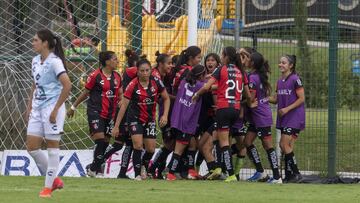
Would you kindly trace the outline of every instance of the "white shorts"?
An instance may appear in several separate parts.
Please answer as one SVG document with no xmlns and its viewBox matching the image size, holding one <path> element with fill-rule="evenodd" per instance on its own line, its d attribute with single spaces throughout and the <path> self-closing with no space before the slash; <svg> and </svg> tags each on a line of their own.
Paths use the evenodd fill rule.
<svg viewBox="0 0 360 203">
<path fill-rule="evenodd" d="M 63 132 L 64 123 L 65 121 L 66 111 L 65 104 L 64 104 L 59 108 L 58 113 L 56 119 L 56 123 L 50 123 L 49 119 L 50 115 L 56 104 L 57 103 L 55 103 L 40 109 L 32 109 L 31 113 L 30 113 L 28 126 L 27 131 L 27 135 L 30 135 L 42 137 L 49 140 L 57 140 L 59 141 Z"/>
</svg>

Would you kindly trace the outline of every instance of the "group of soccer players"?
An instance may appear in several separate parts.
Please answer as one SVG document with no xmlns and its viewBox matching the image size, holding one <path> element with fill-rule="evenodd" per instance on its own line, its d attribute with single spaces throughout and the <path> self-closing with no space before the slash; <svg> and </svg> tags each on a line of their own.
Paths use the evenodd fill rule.
<svg viewBox="0 0 360 203">
<path fill-rule="evenodd" d="M 114 153 L 124 147 L 118 178 L 125 178 L 131 155 L 134 167 L 135 180 L 142 180 L 148 178 L 175 180 L 182 178 L 191 179 L 205 179 L 212 180 L 222 178 L 227 182 L 237 181 L 246 154 L 256 167 L 256 173 L 247 180 L 252 181 L 266 180 L 270 183 L 296 182 L 301 179 L 293 151 L 295 141 L 299 133 L 305 126 L 304 89 L 300 79 L 295 70 L 297 58 L 293 55 L 285 55 L 280 58 L 279 67 L 281 76 L 276 85 L 274 95 L 269 80 L 270 67 L 262 54 L 251 48 L 246 47 L 238 50 L 232 47 L 225 47 L 219 55 L 211 53 L 206 56 L 201 66 L 202 54 L 198 46 L 191 46 L 175 56 L 157 52 L 156 64 L 152 65 L 147 59 L 131 50 L 126 51 L 127 67 L 121 76 L 117 71 L 119 62 L 115 53 L 111 51 L 99 52 L 99 67 L 89 75 L 85 88 L 81 94 L 67 111 L 69 117 L 73 116 L 78 105 L 87 99 L 87 112 L 90 135 L 95 143 L 93 161 L 87 168 L 88 177 L 96 177 L 103 173 L 104 162 Z M 70 91 L 71 84 L 66 73 L 62 50 L 55 48 L 62 45 L 49 30 L 38 31 L 34 38 L 34 50 L 40 54 L 34 58 L 32 65 L 34 81 L 34 96 L 29 105 L 30 118 L 28 128 L 27 147 L 42 173 L 46 175 L 45 187 L 39 195 L 45 197 L 51 196 L 51 192 L 63 186 L 61 179 L 55 177 L 58 164 L 58 148 L 65 117 L 64 103 Z M 285 158 L 285 175 L 284 180 L 280 175 L 278 159 L 272 143 L 271 127 L 273 123 L 270 102 L 278 105 L 276 127 L 282 131 L 280 145 Z M 266 152 L 273 173 L 271 178 L 264 172 L 258 151 L 253 142 L 259 137 Z M 155 155 L 157 128 L 161 129 L 163 145 Z M 49 162 L 39 149 L 44 137 L 48 145 Z M 199 166 L 205 160 L 209 172 L 204 176 L 199 176 Z M 113 144 L 109 145 L 111 136 L 115 138 Z M 42 32 L 47 32 L 48 38 L 42 37 Z M 172 157 L 167 165 L 168 156 Z"/>
</svg>

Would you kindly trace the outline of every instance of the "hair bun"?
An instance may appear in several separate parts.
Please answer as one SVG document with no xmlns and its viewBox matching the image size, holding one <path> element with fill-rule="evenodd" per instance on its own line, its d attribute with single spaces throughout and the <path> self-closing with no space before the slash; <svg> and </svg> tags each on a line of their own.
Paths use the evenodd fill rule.
<svg viewBox="0 0 360 203">
<path fill-rule="evenodd" d="M 147 59 L 147 55 L 145 54 L 144 54 L 140 56 L 140 59 Z"/>
<path fill-rule="evenodd" d="M 133 50 L 127 49 L 125 51 L 126 58 L 127 56 L 128 58 L 134 55 L 133 53 L 135 52 L 131 51 Z"/>
</svg>

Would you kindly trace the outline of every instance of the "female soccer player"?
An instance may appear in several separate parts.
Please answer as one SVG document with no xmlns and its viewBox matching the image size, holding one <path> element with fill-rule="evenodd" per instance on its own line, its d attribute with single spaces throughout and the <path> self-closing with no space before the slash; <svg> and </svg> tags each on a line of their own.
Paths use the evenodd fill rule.
<svg viewBox="0 0 360 203">
<path fill-rule="evenodd" d="M 230 148 L 229 145 L 229 130 L 232 126 L 239 116 L 240 104 L 241 96 L 243 89 L 242 90 L 243 76 L 241 69 L 240 71 L 241 65 L 240 56 L 236 52 L 235 48 L 231 47 L 225 47 L 222 53 L 222 64 L 224 65 L 216 69 L 208 81 L 199 91 L 195 93 L 193 97 L 193 101 L 196 101 L 199 97 L 201 95 L 210 90 L 211 86 L 216 82 L 218 82 L 217 95 L 217 113 L 216 111 L 217 133 L 218 137 L 224 162 L 229 176 L 225 181 L 228 182 L 236 181 L 237 179 L 234 174 Z M 218 175 L 218 169 L 216 173 Z M 221 174 L 221 168 L 220 171 Z"/>
<path fill-rule="evenodd" d="M 196 65 L 200 64 L 201 60 L 201 50 L 199 47 L 195 46 L 191 46 L 186 49 L 182 51 L 180 55 L 177 63 L 174 69 L 175 73 L 175 77 L 173 83 L 173 94 L 176 95 L 178 87 L 180 83 L 187 75 L 190 70 Z"/>
<path fill-rule="evenodd" d="M 129 179 L 126 175 L 130 161 L 131 156 L 133 149 L 133 145 L 126 121 L 126 119 L 124 119 L 120 125 L 120 134 L 121 138 L 125 143 L 125 147 L 123 151 L 120 166 L 120 170 L 118 175 L 117 178 L 122 178 Z M 137 75 L 137 70 L 136 63 L 140 60 L 140 56 L 134 51 L 129 49 L 125 50 L 125 55 L 127 59 L 127 66 L 122 76 L 122 86 L 123 92 L 124 92 L 126 88 L 133 78 L 134 79 Z M 126 112 L 125 114 L 125 118 L 126 118 Z M 141 56 L 142 59 L 144 57 L 142 56 Z"/>
<path fill-rule="evenodd" d="M 174 152 L 171 160 L 168 167 L 169 168 L 169 172 L 167 176 L 167 180 L 176 180 L 176 176 L 174 174 L 178 169 L 180 159 L 186 147 L 188 147 L 188 156 L 190 156 L 188 163 L 188 179 L 197 179 L 197 174 L 194 169 L 194 165 L 196 150 L 196 142 L 194 138 L 200 113 L 201 107 L 201 98 L 199 102 L 193 103 L 191 99 L 194 93 L 200 89 L 204 84 L 203 80 L 204 80 L 206 74 L 206 70 L 204 66 L 200 65 L 195 65 L 192 69 L 187 76 L 185 80 L 181 81 L 176 98 L 171 118 L 171 126 L 176 134 L 176 143 Z"/>
<path fill-rule="evenodd" d="M 215 158 L 212 153 L 214 145 L 213 144 L 213 140 L 212 136 L 216 129 L 214 128 L 215 116 L 215 112 L 214 105 L 216 101 L 216 91 L 212 91 L 205 93 L 202 97 L 202 102 L 200 115 L 199 120 L 199 126 L 195 135 L 200 137 L 197 138 L 199 151 L 196 162 L 197 171 L 199 171 L 200 166 L 204 159 L 207 164 L 209 172 L 210 172 L 216 168 Z M 210 53 L 204 58 L 205 63 L 205 67 L 207 71 L 207 75 L 206 78 L 210 78 L 215 69 L 220 65 L 221 61 L 219 56 L 215 53 Z M 207 179 L 207 175 L 203 177 Z"/>
<path fill-rule="evenodd" d="M 295 69 L 296 67 L 296 55 L 285 55 L 280 58 L 279 68 L 282 75 L 281 76 L 277 83 L 276 92 L 277 93 L 274 97 L 270 97 L 270 102 L 277 104 L 278 106 L 277 122 L 276 127 L 281 130 L 281 135 L 280 146 L 285 156 L 285 180 L 288 182 L 299 182 L 302 178 L 296 163 L 294 152 L 294 144 L 298 136 L 299 132 L 305 128 L 305 108 L 304 103 L 305 99 L 304 92 L 304 88 L 302 82 Z"/>
<path fill-rule="evenodd" d="M 166 90 L 161 80 L 156 77 L 151 76 L 151 63 L 146 59 L 142 59 L 137 62 L 138 69 L 137 74 L 138 76 L 130 82 L 125 91 L 120 110 L 118 114 L 112 135 L 116 137 L 119 135 L 119 126 L 125 114 L 125 111 L 128 110 L 127 117 L 128 127 L 133 143 L 133 162 L 135 174 L 135 180 L 141 180 L 140 171 L 141 173 L 141 166 L 149 163 L 154 153 L 156 145 L 156 127 L 155 123 L 156 111 L 156 104 L 160 95 L 164 102 L 164 112 L 159 121 L 160 127 L 164 127 L 167 123 L 167 119 L 170 105 L 170 100 Z M 143 144 L 145 147 L 145 153 L 143 157 L 142 156 Z"/>
<path fill-rule="evenodd" d="M 65 65 L 65 58 L 60 39 L 47 29 L 37 31 L 32 42 L 33 50 L 39 54 L 32 59 L 32 75 L 34 80 L 27 109 L 27 113 L 29 120 L 27 130 L 26 146 L 29 153 L 32 156 L 40 171 L 41 175 L 46 175 L 45 182 L 45 186 L 39 194 L 40 197 L 51 197 L 52 191 L 63 188 L 63 183 L 61 179 L 56 177 L 59 163 L 59 143 L 61 139 L 61 133 L 63 133 L 63 129 L 66 111 L 65 106 L 65 102 L 69 95 L 71 90 L 71 84 Z M 44 139 L 47 146 L 48 159 L 40 149 Z"/>
<path fill-rule="evenodd" d="M 90 130 L 90 135 L 96 144 L 93 156 L 93 161 L 87 171 L 88 176 L 95 177 L 97 173 L 101 173 L 101 166 L 105 160 L 103 158 L 109 158 L 109 154 L 117 151 L 121 149 L 123 145 L 123 141 L 119 139 L 116 139 L 111 150 L 106 155 L 105 153 L 111 137 L 111 131 L 113 127 L 114 120 L 117 107 L 122 96 L 121 79 L 120 75 L 115 71 L 118 66 L 118 59 L 115 53 L 110 51 L 99 52 L 99 60 L 101 67 L 92 72 L 89 76 L 84 90 L 71 107 L 67 113 L 70 118 L 73 116 L 77 106 L 89 97 L 87 101 L 87 110 L 88 122 Z"/>
<path fill-rule="evenodd" d="M 279 173 L 279 168 L 277 160 L 277 156 L 272 144 L 271 128 L 272 122 L 272 113 L 268 97 L 271 92 L 271 87 L 268 80 L 269 66 L 267 62 L 261 54 L 257 52 L 250 54 L 251 64 L 250 72 L 248 76 L 249 80 L 249 86 L 252 98 L 256 98 L 258 102 L 258 107 L 250 109 L 249 124 L 248 130 L 245 139 L 245 145 L 251 159 L 256 167 L 257 171 L 254 176 L 248 179 L 250 181 L 257 181 L 265 176 L 264 170 L 262 167 L 259 154 L 253 144 L 257 136 L 261 139 L 263 146 L 267 153 L 270 165 L 273 172 L 273 177 L 267 182 L 272 183 L 283 183 Z"/>
<path fill-rule="evenodd" d="M 235 140 L 237 142 L 236 143 L 232 145 L 233 156 L 234 166 L 234 170 L 237 177 L 239 177 L 239 173 L 241 168 L 243 165 L 246 154 L 246 148 L 244 143 L 246 132 L 247 134 L 247 125 L 245 115 L 247 111 L 248 107 L 246 105 L 242 105 L 240 111 L 240 116 L 236 122 L 231 130 L 231 134 Z M 246 68 L 251 66 L 251 64 L 250 55 L 255 52 L 257 51 L 252 48 L 248 47 L 244 47 L 239 50 L 240 55 L 242 64 L 244 68 L 245 70 Z M 247 77 L 248 77 L 246 72 L 244 75 L 247 81 L 248 81 Z"/>
<path fill-rule="evenodd" d="M 166 160 L 171 151 L 174 147 L 175 141 L 171 132 L 170 119 L 171 115 L 169 113 L 168 118 L 168 124 L 161 128 L 163 139 L 163 145 L 155 156 L 154 161 L 150 168 L 149 167 L 149 172 L 153 178 L 163 179 L 162 173 L 166 166 Z M 172 83 L 171 85 L 172 80 L 170 76 L 172 70 L 173 64 L 171 56 L 167 54 L 161 54 L 157 51 L 156 56 L 157 56 L 156 60 L 156 64 L 152 71 L 152 76 L 157 77 L 162 80 L 171 100 L 170 108 L 170 112 L 172 111 L 173 101 L 176 98 L 172 96 Z M 162 115 L 164 110 L 164 104 L 162 99 L 160 97 L 159 104 L 159 115 Z"/>
</svg>

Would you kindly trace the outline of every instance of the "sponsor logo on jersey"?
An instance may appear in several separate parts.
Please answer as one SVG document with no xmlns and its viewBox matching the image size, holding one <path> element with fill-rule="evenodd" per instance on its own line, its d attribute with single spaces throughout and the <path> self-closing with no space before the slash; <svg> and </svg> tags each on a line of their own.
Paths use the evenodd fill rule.
<svg viewBox="0 0 360 203">
<path fill-rule="evenodd" d="M 114 95 L 112 90 L 108 90 L 106 93 L 106 97 L 110 98 L 114 97 Z"/>
<path fill-rule="evenodd" d="M 52 128 L 52 130 L 57 131 L 58 130 L 57 125 L 53 125 Z"/>
<path fill-rule="evenodd" d="M 279 89 L 277 92 L 278 95 L 291 95 L 292 90 L 288 89 Z"/>
</svg>

